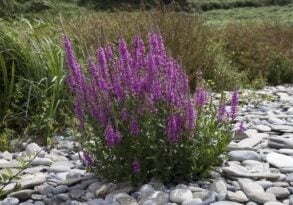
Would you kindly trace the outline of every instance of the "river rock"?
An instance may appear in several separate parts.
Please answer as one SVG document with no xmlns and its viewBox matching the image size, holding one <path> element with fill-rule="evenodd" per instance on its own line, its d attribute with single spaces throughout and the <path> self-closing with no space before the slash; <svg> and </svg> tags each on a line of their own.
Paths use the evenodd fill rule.
<svg viewBox="0 0 293 205">
<path fill-rule="evenodd" d="M 238 161 L 251 160 L 255 160 L 260 161 L 261 159 L 261 158 L 259 154 L 253 151 L 239 150 L 235 151 L 233 151 L 229 152 L 229 156 L 231 160 Z"/>
<path fill-rule="evenodd" d="M 290 193 L 287 188 L 279 187 L 271 187 L 267 189 L 266 192 L 269 193 L 273 193 L 278 199 L 282 199 L 287 198 L 290 194 Z"/>
<path fill-rule="evenodd" d="M 41 151 L 42 149 L 41 148 L 38 144 L 34 143 L 31 143 L 27 145 L 25 150 L 27 154 L 35 154 Z"/>
<path fill-rule="evenodd" d="M 274 166 L 278 168 L 282 168 L 293 167 L 293 157 L 292 157 L 285 155 L 277 153 L 269 153 L 266 157 L 267 162 Z"/>
<path fill-rule="evenodd" d="M 235 192 L 228 191 L 227 193 L 227 197 L 229 200 L 241 203 L 244 203 L 248 201 L 248 199 L 246 195 L 245 195 L 243 191 L 239 191 Z"/>
<path fill-rule="evenodd" d="M 175 189 L 170 192 L 170 200 L 173 202 L 177 203 L 181 203 L 186 200 L 194 198 L 193 197 L 193 196 L 192 192 L 188 189 Z"/>
</svg>

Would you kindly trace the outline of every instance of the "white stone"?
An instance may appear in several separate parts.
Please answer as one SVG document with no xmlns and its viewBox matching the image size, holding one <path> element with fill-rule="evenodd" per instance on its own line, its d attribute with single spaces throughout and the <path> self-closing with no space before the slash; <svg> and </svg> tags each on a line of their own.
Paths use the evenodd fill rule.
<svg viewBox="0 0 293 205">
<path fill-rule="evenodd" d="M 170 200 L 173 202 L 177 203 L 181 203 L 189 199 L 192 199 L 193 197 L 193 196 L 192 192 L 188 189 L 175 189 L 170 192 Z"/>
<path fill-rule="evenodd" d="M 267 162 L 274 166 L 278 168 L 284 168 L 293 167 L 293 157 L 292 157 L 285 155 L 277 153 L 269 153 L 266 158 Z"/>
</svg>

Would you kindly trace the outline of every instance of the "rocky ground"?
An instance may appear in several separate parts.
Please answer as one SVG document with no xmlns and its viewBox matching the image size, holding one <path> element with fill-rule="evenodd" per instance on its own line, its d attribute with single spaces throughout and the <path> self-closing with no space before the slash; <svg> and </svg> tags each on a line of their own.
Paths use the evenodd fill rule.
<svg viewBox="0 0 293 205">
<path fill-rule="evenodd" d="M 233 141 L 229 146 L 229 160 L 225 162 L 223 166 L 216 169 L 209 180 L 178 184 L 177 186 L 164 186 L 160 181 L 154 180 L 140 187 L 136 188 L 127 183 L 114 184 L 98 181 L 93 174 L 87 173 L 80 159 L 80 153 L 74 152 L 74 139 L 70 137 L 57 136 L 53 139 L 58 142 L 55 148 L 47 150 L 34 143 L 26 144 L 23 152 L 10 153 L 8 152 L 0 153 L 0 173 L 5 173 L 7 168 L 11 169 L 11 174 L 17 173 L 21 163 L 16 159 L 26 159 L 38 152 L 38 155 L 32 162 L 30 167 L 26 168 L 18 178 L 10 182 L 3 190 L 9 195 L 2 201 L 0 205 L 41 205 L 45 204 L 52 205 L 131 205 L 174 205 L 178 204 L 187 205 L 238 205 L 242 204 L 253 205 L 257 204 L 274 205 L 284 204 L 293 205 L 293 86 L 280 86 L 276 87 L 268 87 L 255 93 L 244 91 L 244 99 L 248 104 L 242 106 L 237 120 L 245 122 L 247 129 L 244 133 L 236 135 Z M 13 191 L 16 183 L 20 191 Z"/>
</svg>

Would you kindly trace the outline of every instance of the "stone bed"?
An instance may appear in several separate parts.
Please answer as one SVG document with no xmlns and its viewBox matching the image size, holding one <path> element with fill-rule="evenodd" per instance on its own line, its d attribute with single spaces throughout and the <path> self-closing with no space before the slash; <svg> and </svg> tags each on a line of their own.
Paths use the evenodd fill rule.
<svg viewBox="0 0 293 205">
<path fill-rule="evenodd" d="M 149 183 L 137 188 L 126 182 L 117 184 L 102 182 L 96 179 L 93 174 L 87 173 L 79 157 L 79 153 L 74 152 L 74 137 L 57 136 L 53 139 L 57 142 L 56 147 L 47 151 L 34 143 L 26 144 L 23 152 L 10 153 L 8 152 L 0 153 L 0 173 L 9 167 L 14 174 L 20 165 L 16 159 L 38 153 L 38 157 L 32 161 L 31 167 L 25 169 L 18 179 L 11 182 L 4 190 L 8 193 L 8 197 L 2 201 L 0 205 L 41 205 L 45 204 L 52 205 L 64 204 L 69 205 L 138 205 L 174 205 L 178 204 L 187 205 L 205 205 L 209 204 L 220 205 L 237 205 L 242 204 L 253 205 L 257 204 L 274 205 L 282 204 L 293 205 L 293 86 L 286 86 L 268 87 L 255 92 L 256 99 L 261 96 L 268 96 L 276 100 L 268 101 L 263 98 L 256 103 L 248 97 L 245 98 L 250 104 L 242 106 L 237 120 L 246 122 L 247 129 L 244 133 L 236 135 L 229 146 L 229 160 L 224 163 L 222 167 L 216 168 L 211 174 L 211 178 L 205 181 L 189 182 L 171 186 L 164 186 L 160 181 L 153 179 Z M 20 186 L 19 191 L 12 191 L 16 183 Z M 245 92 L 249 97 L 249 91 Z"/>
</svg>

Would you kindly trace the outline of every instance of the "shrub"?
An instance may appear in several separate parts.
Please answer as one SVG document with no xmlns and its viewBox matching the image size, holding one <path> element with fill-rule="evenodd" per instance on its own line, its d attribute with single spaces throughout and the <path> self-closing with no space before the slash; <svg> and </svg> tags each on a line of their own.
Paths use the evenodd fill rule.
<svg viewBox="0 0 293 205">
<path fill-rule="evenodd" d="M 293 83 L 293 61 L 291 61 L 285 57 L 284 56 L 276 55 L 272 57 L 271 62 L 269 66 L 268 74 L 267 78 L 269 83 L 273 85 L 275 85 L 287 83 Z"/>
<path fill-rule="evenodd" d="M 176 60 L 169 56 L 164 45 L 162 35 L 154 33 L 149 33 L 149 45 L 147 49 L 142 39 L 137 35 L 134 41 L 133 49 L 129 50 L 125 41 L 121 38 L 118 44 L 118 51 L 112 46 L 101 47 L 97 49 L 97 63 L 92 57 L 88 57 L 88 69 L 83 71 L 75 56 L 69 38 L 65 36 L 64 41 L 69 70 L 67 81 L 75 99 L 75 113 L 80 122 L 80 127 L 94 132 L 85 145 L 93 160 L 92 169 L 101 177 L 111 180 L 130 180 L 134 182 L 143 182 L 153 176 L 159 177 L 165 181 L 188 179 L 202 176 L 214 166 L 220 164 L 221 154 L 225 153 L 227 145 L 231 139 L 231 129 L 223 101 L 218 109 L 211 103 L 210 98 L 203 88 L 198 88 L 194 96 L 190 92 L 187 76 Z M 232 101 L 232 108 L 228 116 L 233 119 L 236 115 L 238 100 L 238 93 L 234 91 Z"/>
</svg>

